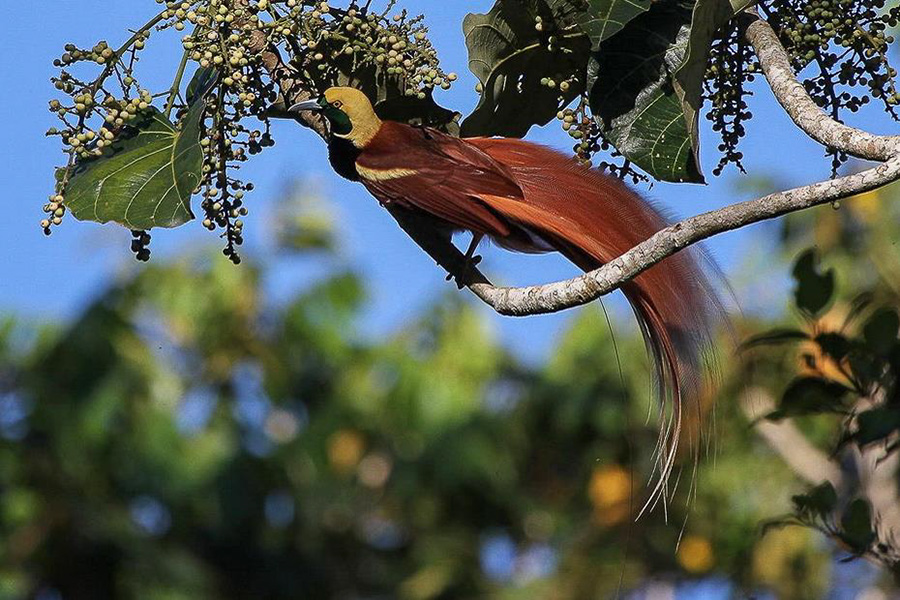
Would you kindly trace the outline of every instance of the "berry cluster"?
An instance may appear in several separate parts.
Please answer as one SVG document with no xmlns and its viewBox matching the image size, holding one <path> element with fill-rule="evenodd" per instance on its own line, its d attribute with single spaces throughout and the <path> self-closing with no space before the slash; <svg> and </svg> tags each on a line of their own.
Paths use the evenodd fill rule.
<svg viewBox="0 0 900 600">
<path fill-rule="evenodd" d="M 46 135 L 60 137 L 68 158 L 67 166 L 57 172 L 56 191 L 42 210 L 49 215 L 39 223 L 48 236 L 53 226 L 60 225 L 65 214 L 64 194 L 72 169 L 78 161 L 102 155 L 106 147 L 111 145 L 120 131 L 154 100 L 149 91 L 140 87 L 133 75 L 138 52 L 144 48 L 151 31 L 162 19 L 159 15 L 139 30 L 119 49 L 113 50 L 104 40 L 89 48 L 80 48 L 73 44 L 66 44 L 65 51 L 53 64 L 61 69 L 59 74 L 51 79 L 56 89 L 67 96 L 64 100 L 54 99 L 49 102 L 49 110 L 57 116 L 63 126 L 50 128 Z M 101 74 L 89 82 L 79 77 L 72 70 L 92 64 L 103 66 Z M 119 96 L 113 93 L 107 83 L 113 75 L 118 80 Z"/>
<path fill-rule="evenodd" d="M 551 77 L 547 76 L 541 78 L 540 84 L 550 89 L 558 89 L 563 97 L 571 89 L 579 85 L 577 68 L 573 68 L 572 60 L 563 52 L 560 56 L 562 63 L 568 63 L 566 72 L 559 71 Z M 538 14 L 535 18 L 535 29 L 541 36 L 547 51 L 551 53 L 558 53 L 562 50 L 560 46 L 556 23 L 551 19 L 546 20 Z"/>
<path fill-rule="evenodd" d="M 338 9 L 330 6 L 328 2 L 318 2 L 309 7 L 296 0 L 287 0 L 286 9 L 272 25 L 269 41 L 279 43 L 279 37 L 292 30 L 300 36 L 285 40 L 292 44 L 295 64 L 309 71 L 322 87 L 334 82 L 358 77 L 358 73 L 370 70 L 387 79 L 403 94 L 424 99 L 428 91 L 438 87 L 448 90 L 457 77 L 454 73 L 446 74 L 440 68 L 436 51 L 427 36 L 427 28 L 422 24 L 423 16 L 412 17 L 404 10 L 390 18 L 387 11 L 379 14 L 353 3 L 346 9 Z"/>
<path fill-rule="evenodd" d="M 371 10 L 371 0 L 362 5 L 353 0 L 343 9 L 318 0 L 155 0 L 165 8 L 117 50 L 102 42 L 87 50 L 68 44 L 63 55 L 54 62 L 62 70 L 52 81 L 67 100 L 52 99 L 49 109 L 58 115 L 64 126 L 47 132 L 61 137 L 69 161 L 58 177 L 56 191 L 44 208 L 49 216 L 40 223 L 47 234 L 65 215 L 65 188 L 77 162 L 104 155 L 130 121 L 155 105 L 176 122 L 184 115 L 196 90 L 183 94 L 183 80 L 192 62 L 201 69 L 195 77 L 212 83 L 205 99 L 202 178 L 197 191 L 202 194 L 203 226 L 212 231 L 219 230 L 225 242 L 224 254 L 236 263 L 240 261 L 236 248 L 243 242 L 244 195 L 254 187 L 234 174 L 249 157 L 274 144 L 269 125 L 270 108 L 278 101 L 279 91 L 267 70 L 261 55 L 274 49 L 292 56 L 291 64 L 298 74 L 297 87 L 316 94 L 333 85 L 352 84 L 378 97 L 405 95 L 424 99 L 436 86 L 447 90 L 457 75 L 443 73 L 421 17 L 412 17 L 405 11 L 389 16 L 396 2 L 390 0 L 382 13 Z M 138 85 L 135 68 L 151 34 L 168 29 L 191 32 L 182 38 L 184 56 L 170 88 L 155 93 Z M 77 77 L 73 69 L 78 63 L 101 65 L 101 73 L 90 81 Z M 136 231 L 133 246 L 138 259 L 149 257 L 149 234 Z"/>
<path fill-rule="evenodd" d="M 769 0 L 760 4 L 760 9 L 792 56 L 795 69 L 799 72 L 811 67 L 813 74 L 805 79 L 804 84 L 814 101 L 836 119 L 840 119 L 844 110 L 855 112 L 870 101 L 870 97 L 879 99 L 892 117 L 900 120 L 896 107 L 900 102 L 900 97 L 895 80 L 897 72 L 888 62 L 888 47 L 895 39 L 886 32 L 900 22 L 900 6 L 896 5 L 886 8 L 887 0 Z M 834 172 L 847 158 L 845 154 L 830 150 Z"/>
<path fill-rule="evenodd" d="M 752 117 L 745 98 L 752 94 L 746 87 L 746 83 L 754 81 L 754 74 L 760 70 L 752 48 L 745 40 L 741 23 L 737 19 L 733 19 L 721 30 L 711 46 L 708 68 L 704 84 L 704 95 L 711 105 L 705 117 L 712 122 L 712 129 L 720 134 L 722 140 L 717 149 L 722 153 L 717 165 L 713 170 L 714 176 L 719 176 L 728 164 L 732 164 L 745 173 L 742 163 L 743 153 L 738 150 L 739 143 L 745 134 L 744 122 Z"/>
<path fill-rule="evenodd" d="M 565 108 L 557 113 L 557 119 L 561 122 L 563 130 L 576 141 L 572 149 L 576 159 L 580 164 L 590 167 L 593 163 L 594 156 L 600 152 L 607 152 L 612 159 L 621 158 L 621 154 L 616 151 L 608 141 L 604 139 L 599 127 L 590 114 L 587 97 L 582 95 L 574 108 Z M 649 182 L 649 177 L 635 170 L 632 166 L 631 162 L 626 159 L 620 164 L 604 160 L 598 161 L 597 168 L 623 180 L 629 178 L 636 184 L 642 181 Z"/>
<path fill-rule="evenodd" d="M 150 252 L 149 246 L 151 239 L 149 232 L 138 230 L 132 230 L 132 236 L 131 249 L 134 254 L 136 259 L 143 262 L 149 261 L 151 253 Z"/>
</svg>

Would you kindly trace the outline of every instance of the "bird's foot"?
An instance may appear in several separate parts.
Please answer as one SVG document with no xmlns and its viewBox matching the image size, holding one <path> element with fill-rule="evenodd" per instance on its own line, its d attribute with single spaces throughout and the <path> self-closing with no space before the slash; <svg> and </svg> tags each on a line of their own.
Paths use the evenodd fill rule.
<svg viewBox="0 0 900 600">
<path fill-rule="evenodd" d="M 478 255 L 468 256 L 461 271 L 455 275 L 450 273 L 446 276 L 446 280 L 449 281 L 455 279 L 459 290 L 466 286 L 472 268 L 476 267 L 482 260 L 482 256 Z"/>
</svg>

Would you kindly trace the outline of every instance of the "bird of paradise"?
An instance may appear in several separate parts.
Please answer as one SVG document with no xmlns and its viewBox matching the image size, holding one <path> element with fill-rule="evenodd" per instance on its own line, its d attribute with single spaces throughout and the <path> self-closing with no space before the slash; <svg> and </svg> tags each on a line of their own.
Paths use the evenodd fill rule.
<svg viewBox="0 0 900 600">
<path fill-rule="evenodd" d="M 427 216 L 434 236 L 448 238 L 461 229 L 474 235 L 466 257 L 471 260 L 479 242 L 486 236 L 503 248 L 526 253 L 559 252 L 584 271 L 594 270 L 643 241 L 666 225 L 666 220 L 646 200 L 622 182 L 583 165 L 555 150 L 519 139 L 501 138 L 457 138 L 435 130 L 379 119 L 367 95 L 353 88 L 333 87 L 320 98 L 293 105 L 291 111 L 317 111 L 330 123 L 329 155 L 332 166 L 342 177 L 359 182 L 384 206 L 397 206 Z M 655 265 L 621 287 L 633 309 L 654 362 L 659 399 L 672 408 L 662 420 L 657 450 L 659 477 L 649 501 L 662 495 L 675 463 L 686 401 L 698 400 L 702 383 L 703 355 L 710 345 L 712 324 L 719 305 L 694 252 L 683 251 Z"/>
</svg>

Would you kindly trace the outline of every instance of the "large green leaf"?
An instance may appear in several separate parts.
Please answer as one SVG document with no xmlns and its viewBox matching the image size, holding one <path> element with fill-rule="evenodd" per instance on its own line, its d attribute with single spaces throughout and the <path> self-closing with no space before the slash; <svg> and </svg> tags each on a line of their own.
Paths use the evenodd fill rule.
<svg viewBox="0 0 900 600">
<path fill-rule="evenodd" d="M 558 18 L 567 18 L 578 25 L 583 32 L 590 38 L 593 50 L 598 50 L 601 43 L 621 30 L 630 21 L 650 8 L 651 0 L 547 0 L 548 4 L 556 14 Z"/>
<path fill-rule="evenodd" d="M 205 102 L 201 99 L 192 106 L 182 121 L 181 129 L 177 130 L 165 116 L 153 107 L 139 117 L 139 121 L 102 156 L 85 162 L 77 167 L 66 189 L 66 206 L 77 219 L 105 223 L 111 221 L 136 230 L 158 227 L 177 227 L 192 219 L 190 199 L 201 179 L 203 154 L 200 139 Z"/>
<path fill-rule="evenodd" d="M 569 103 L 584 90 L 585 58 L 589 49 L 588 37 L 577 27 L 560 28 L 564 23 L 557 23 L 556 42 L 552 51 L 548 48 L 547 37 L 536 30 L 536 17 L 540 15 L 551 23 L 555 17 L 540 0 L 498 0 L 488 14 L 470 14 L 466 16 L 463 26 L 469 57 L 469 67 L 483 87 L 480 101 L 474 112 L 463 122 L 462 131 L 463 136 L 485 135 L 524 136 L 532 125 L 543 125 L 553 119 L 561 106 Z M 578 78 L 565 92 L 540 84 L 543 77 L 561 81 L 574 75 Z"/>
<path fill-rule="evenodd" d="M 689 122 L 674 82 L 674 75 L 683 64 L 687 53 L 691 30 L 692 10 L 675 3 L 656 3 L 649 10 L 634 19 L 616 35 L 606 40 L 592 56 L 588 66 L 588 93 L 592 112 L 605 137 L 627 158 L 658 179 L 679 182 L 704 182 L 699 168 L 696 114 Z"/>
</svg>

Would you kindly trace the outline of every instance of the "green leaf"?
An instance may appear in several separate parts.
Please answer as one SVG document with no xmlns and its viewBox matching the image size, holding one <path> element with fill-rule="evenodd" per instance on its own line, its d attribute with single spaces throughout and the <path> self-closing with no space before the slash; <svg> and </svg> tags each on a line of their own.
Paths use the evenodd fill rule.
<svg viewBox="0 0 900 600">
<path fill-rule="evenodd" d="M 566 105 L 583 92 L 585 62 L 589 48 L 589 39 L 576 26 L 553 33 L 559 39 L 553 51 L 548 50 L 548 43 L 535 28 L 535 18 L 540 12 L 550 21 L 554 18 L 538 0 L 498 0 L 488 14 L 467 14 L 463 24 L 469 59 L 469 67 L 479 80 L 483 88 L 478 106 L 462 125 L 462 136 L 494 135 L 523 137 L 533 124 L 544 125 L 554 118 L 561 106 Z M 559 82 L 577 75 L 566 92 L 540 84 L 543 77 L 549 77 Z"/>
<path fill-rule="evenodd" d="M 177 227 L 192 219 L 190 200 L 194 190 L 201 180 L 203 155 L 200 140 L 205 101 L 195 102 L 184 118 L 179 132 L 156 108 L 148 109 L 126 135 L 113 144 L 109 152 L 100 157 L 86 161 L 77 166 L 66 190 L 66 206 L 77 219 L 95 221 L 101 223 L 114 222 L 135 230 Z"/>
<path fill-rule="evenodd" d="M 843 400 L 849 390 L 841 384 L 828 380 L 816 377 L 801 377 L 794 380 L 788 387 L 784 393 L 778 408 L 775 412 L 767 416 L 770 420 L 778 420 L 788 417 L 834 412 L 844 412 Z"/>
<path fill-rule="evenodd" d="M 837 495 L 833 485 L 829 482 L 825 482 L 813 488 L 807 494 L 791 496 L 796 512 L 802 517 L 817 516 L 823 518 L 829 515 L 835 508 L 837 504 Z"/>
<path fill-rule="evenodd" d="M 818 258 L 815 249 L 808 249 L 796 261 L 792 274 L 797 283 L 797 287 L 795 291 L 795 303 L 800 310 L 813 317 L 818 317 L 830 303 L 835 291 L 835 275 L 833 270 L 829 270 L 824 273 L 820 273 L 818 267 Z"/>
<path fill-rule="evenodd" d="M 591 41 L 593 51 L 598 50 L 601 43 L 620 31 L 628 22 L 649 9 L 651 4 L 651 0 L 580 0 L 547 0 L 549 6 L 559 18 L 570 20 L 578 25 Z"/>
<path fill-rule="evenodd" d="M 894 309 L 885 307 L 877 311 L 868 319 L 863 328 L 863 337 L 873 353 L 880 355 L 885 355 L 892 349 L 898 338 L 898 332 L 900 332 L 900 319 Z"/>
<path fill-rule="evenodd" d="M 853 435 L 853 439 L 861 446 L 880 441 L 892 435 L 895 431 L 900 430 L 900 410 L 894 407 L 879 407 L 857 414 L 857 430 Z"/>
<path fill-rule="evenodd" d="M 861 498 L 857 498 L 848 505 L 841 518 L 841 529 L 840 538 L 857 554 L 863 554 L 876 539 L 871 520 L 871 508 L 868 502 Z"/>
<path fill-rule="evenodd" d="M 692 13 L 689 38 L 683 62 L 675 74 L 674 84 L 677 95 L 679 96 L 695 149 L 699 149 L 698 128 L 698 116 L 702 103 L 702 87 L 707 68 L 710 48 L 718 30 L 723 26 L 738 12 L 751 4 L 751 0 L 696 0 Z"/>
<path fill-rule="evenodd" d="M 884 363 L 867 352 L 854 351 L 849 354 L 848 359 L 851 371 L 856 379 L 864 390 L 869 390 L 875 382 L 879 380 L 884 371 Z"/>
<path fill-rule="evenodd" d="M 656 3 L 646 12 L 634 19 L 620 32 L 603 43 L 598 51 L 592 54 L 588 67 L 588 93 L 591 110 L 604 136 L 621 153 L 657 179 L 678 182 L 704 182 L 699 166 L 696 116 L 689 121 L 685 113 L 681 97 L 675 85 L 674 75 L 685 61 L 691 30 L 691 10 L 677 4 Z"/>
<path fill-rule="evenodd" d="M 211 67 L 200 67 L 195 72 L 186 89 L 186 100 L 188 105 L 192 106 L 200 99 L 204 97 L 218 81 L 220 72 L 219 70 Z"/>
<path fill-rule="evenodd" d="M 845 328 L 855 321 L 871 304 L 874 300 L 874 294 L 869 291 L 859 293 L 851 302 L 850 308 L 846 317 L 845 316 L 843 327 Z"/>
<path fill-rule="evenodd" d="M 770 346 L 785 343 L 790 343 L 802 341 L 809 339 L 809 334 L 799 330 L 791 329 L 774 329 L 769 331 L 750 337 L 741 344 L 741 349 L 746 350 L 757 347 L 764 346 Z"/>
<path fill-rule="evenodd" d="M 825 332 L 817 335 L 815 338 L 816 343 L 824 354 L 838 361 L 844 359 L 850 352 L 852 348 L 851 342 L 844 336 L 835 332 Z"/>
</svg>

